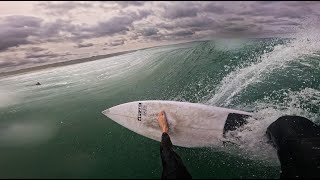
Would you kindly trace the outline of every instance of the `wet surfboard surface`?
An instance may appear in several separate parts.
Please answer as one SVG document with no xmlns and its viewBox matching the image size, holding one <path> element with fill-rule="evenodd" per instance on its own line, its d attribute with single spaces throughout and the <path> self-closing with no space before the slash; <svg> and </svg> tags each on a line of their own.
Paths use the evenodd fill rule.
<svg viewBox="0 0 320 180">
<path fill-rule="evenodd" d="M 138 101 L 130 102 L 118 105 L 105 110 L 102 113 L 114 121 L 134 132 L 157 141 L 161 142 L 161 132 L 159 127 L 157 118 L 160 111 L 165 111 L 169 127 L 169 133 L 171 140 L 174 145 L 185 147 L 210 147 L 216 145 L 221 145 L 223 142 L 223 135 L 227 128 L 231 129 L 236 119 L 234 115 L 241 115 L 250 116 L 252 113 L 236 110 L 195 103 L 171 101 L 151 100 L 146 101 Z"/>
</svg>

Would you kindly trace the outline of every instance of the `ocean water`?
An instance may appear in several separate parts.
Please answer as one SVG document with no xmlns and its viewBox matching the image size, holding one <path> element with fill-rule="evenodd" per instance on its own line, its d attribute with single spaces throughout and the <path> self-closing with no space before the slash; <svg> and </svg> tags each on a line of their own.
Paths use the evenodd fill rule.
<svg viewBox="0 0 320 180">
<path fill-rule="evenodd" d="M 316 37 L 299 36 L 295 38 L 231 39 L 219 39 L 164 46 L 142 50 L 127 54 L 100 60 L 17 75 L 0 79 L 0 178 L 160 178 L 162 169 L 158 142 L 139 135 L 123 127 L 104 116 L 100 111 L 122 103 L 139 100 L 169 100 L 193 102 L 253 112 L 255 119 L 249 119 L 249 123 L 238 130 L 228 133 L 227 140 L 236 143 L 222 147 L 198 148 L 174 147 L 177 152 L 194 178 L 279 178 L 280 166 L 275 151 L 267 142 L 265 135 L 266 127 L 284 114 L 305 116 L 316 123 L 320 123 L 320 40 Z M 42 82 L 42 86 L 33 86 L 37 81 Z"/>
</svg>

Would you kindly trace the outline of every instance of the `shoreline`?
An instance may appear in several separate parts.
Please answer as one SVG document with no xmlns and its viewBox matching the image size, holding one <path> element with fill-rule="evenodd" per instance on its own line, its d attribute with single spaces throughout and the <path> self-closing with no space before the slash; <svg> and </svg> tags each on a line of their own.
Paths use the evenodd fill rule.
<svg viewBox="0 0 320 180">
<path fill-rule="evenodd" d="M 112 57 L 129 53 L 134 52 L 139 50 L 130 50 L 128 51 L 124 51 L 113 53 L 102 55 L 93 56 L 85 58 L 76 59 L 67 61 L 59 62 L 48 64 L 21 69 L 7 72 L 0 72 L 0 78 L 2 78 L 20 74 L 22 74 L 35 71 L 52 68 L 70 65 L 87 62 L 94 61 L 106 58 L 108 58 Z"/>
<path fill-rule="evenodd" d="M 0 72 L 0 78 L 3 78 L 15 75 L 23 74 L 35 71 L 52 68 L 70 65 L 87 62 L 94 61 L 106 58 L 108 58 L 116 56 L 134 52 L 141 50 L 149 49 L 152 48 L 156 48 L 164 46 L 173 45 L 183 44 L 187 43 L 198 42 L 196 41 L 186 41 L 188 42 L 184 42 L 169 44 L 155 46 L 147 47 L 139 49 L 124 51 L 118 52 L 102 55 L 93 56 L 89 57 L 71 60 L 59 62 L 48 64 L 31 67 L 23 69 L 21 69 L 5 72 Z M 199 42 L 206 41 L 208 40 L 198 40 Z"/>
</svg>

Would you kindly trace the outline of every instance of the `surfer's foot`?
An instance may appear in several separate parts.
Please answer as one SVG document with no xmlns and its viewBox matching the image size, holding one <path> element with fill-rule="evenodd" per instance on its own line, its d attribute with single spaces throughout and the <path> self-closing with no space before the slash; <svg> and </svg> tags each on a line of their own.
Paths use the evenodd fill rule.
<svg viewBox="0 0 320 180">
<path fill-rule="evenodd" d="M 168 125 L 165 113 L 166 112 L 162 111 L 158 114 L 158 121 L 160 128 L 163 133 L 166 132 L 164 133 L 168 133 L 169 128 Z"/>
</svg>

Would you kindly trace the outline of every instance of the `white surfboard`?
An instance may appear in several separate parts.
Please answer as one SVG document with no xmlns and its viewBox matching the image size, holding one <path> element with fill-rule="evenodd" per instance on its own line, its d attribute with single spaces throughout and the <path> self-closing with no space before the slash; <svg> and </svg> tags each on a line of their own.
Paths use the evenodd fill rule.
<svg viewBox="0 0 320 180">
<path fill-rule="evenodd" d="M 253 115 L 247 112 L 212 106 L 194 103 L 170 101 L 150 100 L 148 101 L 136 101 L 118 105 L 105 110 L 102 113 L 114 121 L 123 126 L 139 134 L 160 142 L 162 134 L 159 127 L 157 119 L 158 114 L 161 110 L 165 111 L 169 127 L 169 133 L 171 140 L 174 145 L 185 147 L 209 147 L 222 144 L 224 130 L 227 118 L 230 113 L 242 114 L 245 115 Z"/>
</svg>

